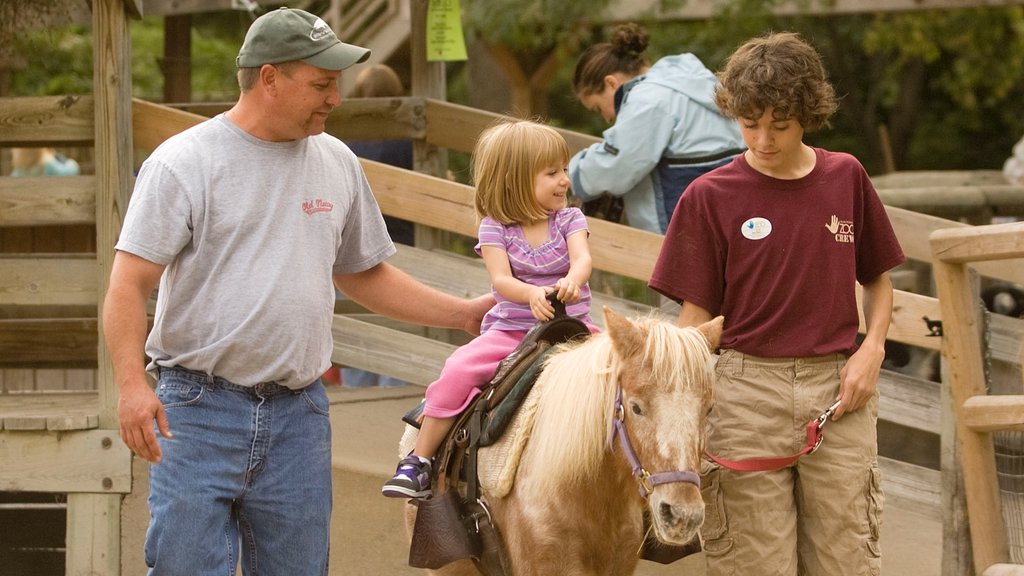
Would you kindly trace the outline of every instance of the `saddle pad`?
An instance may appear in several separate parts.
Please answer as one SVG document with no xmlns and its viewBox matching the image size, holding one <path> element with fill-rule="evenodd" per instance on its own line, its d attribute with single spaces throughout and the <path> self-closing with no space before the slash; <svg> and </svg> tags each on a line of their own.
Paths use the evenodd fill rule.
<svg viewBox="0 0 1024 576">
<path fill-rule="evenodd" d="M 404 432 L 399 444 L 399 450 L 398 455 L 399 459 L 404 458 L 410 454 L 414 448 L 418 438 L 419 428 L 406 424 Z"/>
<path fill-rule="evenodd" d="M 534 386 L 522 403 L 503 434 L 496 442 L 488 446 L 480 447 L 478 451 L 478 470 L 477 475 L 484 493 L 497 498 L 506 497 L 511 490 L 522 454 L 532 430 L 539 401 L 540 388 Z"/>
</svg>

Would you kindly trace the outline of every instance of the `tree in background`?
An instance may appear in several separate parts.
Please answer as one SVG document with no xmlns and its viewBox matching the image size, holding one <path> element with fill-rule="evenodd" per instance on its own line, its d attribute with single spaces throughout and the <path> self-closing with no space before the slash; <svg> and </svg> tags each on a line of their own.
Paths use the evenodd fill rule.
<svg viewBox="0 0 1024 576">
<path fill-rule="evenodd" d="M 998 169 L 1024 130 L 1024 116 L 1018 112 L 1024 105 L 1024 7 L 977 8 L 831 16 L 773 16 L 771 9 L 788 1 L 734 0 L 718 16 L 703 22 L 643 22 L 652 35 L 650 59 L 686 50 L 699 56 L 712 70 L 720 67 L 725 57 L 744 40 L 771 30 L 791 30 L 801 33 L 820 49 L 842 102 L 831 129 L 815 134 L 810 143 L 854 153 L 873 175 L 889 170 L 956 169 Z M 566 108 L 572 71 L 570 66 L 559 72 L 548 96 L 553 122 L 594 134 L 602 129 L 583 119 L 579 104 Z M 603 39 L 611 24 L 595 28 L 594 41 Z"/>
<path fill-rule="evenodd" d="M 770 30 L 795 30 L 813 42 L 822 53 L 842 101 L 831 130 L 816 133 L 810 143 L 855 153 L 873 175 L 894 169 L 998 169 L 1024 131 L 1024 115 L 1018 113 L 1024 103 L 1024 7 L 996 7 L 830 16 L 773 16 L 772 8 L 804 0 L 732 0 L 719 15 L 703 21 L 655 21 L 640 13 L 635 16 L 651 33 L 650 59 L 687 50 L 695 54 L 714 70 L 740 42 Z M 572 96 L 571 77 L 577 56 L 589 44 L 603 40 L 613 24 L 598 23 L 598 14 L 611 0 L 566 3 L 554 0 L 463 1 L 465 28 L 472 59 L 484 52 L 514 85 L 511 89 L 481 68 L 449 63 L 450 99 L 494 111 L 545 116 L 553 124 L 598 136 L 604 127 L 599 118 L 587 113 Z M 85 23 L 39 29 L 38 23 L 65 13 L 68 5 L 88 5 L 82 0 L 0 0 L 0 60 L 27 63 L 10 73 L 9 95 L 79 94 L 91 92 L 91 33 Z M 193 22 L 192 90 L 195 101 L 230 101 L 237 95 L 233 61 L 249 21 L 247 12 L 208 13 Z M 161 98 L 162 19 L 149 18 L 131 23 L 134 96 L 156 101 Z M 685 0 L 664 0 L 666 10 L 683 4 Z M 28 20 L 38 25 L 17 31 Z"/>
<path fill-rule="evenodd" d="M 53 16 L 48 10 L 21 16 L 22 21 L 36 21 L 36 25 L 22 27 L 0 26 L 0 49 L 11 59 L 20 63 L 11 73 L 9 96 L 29 96 L 70 94 L 87 94 L 92 92 L 92 59 L 93 41 L 87 11 L 69 23 L 66 12 L 59 12 L 60 16 Z M 226 101 L 236 99 L 238 91 L 234 61 L 250 20 L 246 12 L 209 13 L 194 22 L 192 30 L 193 95 L 196 101 Z M 163 19 L 157 16 L 130 22 L 133 96 L 159 102 L 162 97 L 163 76 L 160 65 L 163 51 Z M 40 0 L 40 7 L 62 6 L 64 10 L 85 0 Z M 0 0 L 0 18 L 7 15 L 4 6 L 18 0 Z M 57 22 L 54 26 L 44 27 L 38 24 L 47 21 Z"/>
</svg>

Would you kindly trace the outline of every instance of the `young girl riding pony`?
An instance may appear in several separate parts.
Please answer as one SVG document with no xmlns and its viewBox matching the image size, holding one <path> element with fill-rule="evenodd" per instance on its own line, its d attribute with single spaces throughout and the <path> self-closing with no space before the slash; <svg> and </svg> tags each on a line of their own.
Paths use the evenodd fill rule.
<svg viewBox="0 0 1024 576">
<path fill-rule="evenodd" d="M 586 218 L 578 208 L 566 207 L 570 184 L 566 168 L 570 155 L 566 140 L 553 128 L 527 119 L 500 123 L 482 132 L 473 152 L 472 171 L 476 187 L 475 206 L 480 222 L 476 252 L 482 256 L 491 280 L 496 305 L 486 315 L 481 326 L 481 335 L 455 351 L 447 360 L 439 378 L 427 388 L 424 417 L 413 452 L 399 463 L 396 473 L 381 489 L 387 497 L 425 498 L 431 496 L 431 459 L 456 418 L 494 375 L 499 362 L 514 350 L 531 327 L 554 316 L 554 308 L 545 297 L 552 292 L 566 305 L 567 314 L 584 322 L 593 332 L 597 331 L 589 316 L 590 302 L 589 278 L 592 270 Z"/>
</svg>

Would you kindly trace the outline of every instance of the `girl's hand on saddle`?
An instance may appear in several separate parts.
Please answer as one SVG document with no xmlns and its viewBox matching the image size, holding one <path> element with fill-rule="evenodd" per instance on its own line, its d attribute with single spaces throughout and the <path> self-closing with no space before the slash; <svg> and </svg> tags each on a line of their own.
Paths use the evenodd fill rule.
<svg viewBox="0 0 1024 576">
<path fill-rule="evenodd" d="M 580 300 L 580 286 L 573 281 L 567 278 L 561 278 L 555 283 L 555 288 L 557 299 L 565 304 L 572 304 Z"/>
<path fill-rule="evenodd" d="M 547 300 L 547 296 L 552 287 L 534 287 L 531 291 L 529 301 L 531 311 L 536 319 L 540 321 L 546 321 L 553 318 L 555 311 L 553 305 Z"/>
</svg>

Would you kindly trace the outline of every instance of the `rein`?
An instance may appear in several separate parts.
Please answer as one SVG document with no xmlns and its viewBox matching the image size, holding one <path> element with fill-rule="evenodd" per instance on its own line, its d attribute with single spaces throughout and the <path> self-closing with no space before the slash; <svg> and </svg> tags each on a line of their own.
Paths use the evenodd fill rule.
<svg viewBox="0 0 1024 576">
<path fill-rule="evenodd" d="M 829 419 L 839 406 L 838 400 L 806 425 L 806 442 L 804 447 L 798 452 L 789 456 L 781 457 L 767 457 L 732 460 L 719 457 L 709 452 L 705 452 L 706 457 L 724 467 L 734 471 L 746 472 L 763 471 L 775 471 L 792 465 L 802 456 L 814 453 L 820 446 L 824 438 L 823 430 Z"/>
<path fill-rule="evenodd" d="M 624 453 L 632 468 L 632 473 L 638 484 L 640 496 L 645 499 L 651 494 L 656 486 L 669 483 L 684 482 L 692 484 L 700 488 L 700 476 L 693 471 L 674 471 L 651 474 L 641 465 L 627 433 L 624 422 L 625 414 L 622 398 L 622 389 L 617 389 L 614 408 L 615 412 L 614 429 Z"/>
</svg>

